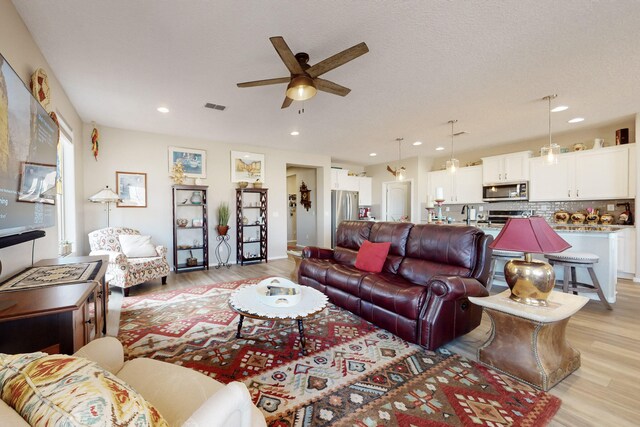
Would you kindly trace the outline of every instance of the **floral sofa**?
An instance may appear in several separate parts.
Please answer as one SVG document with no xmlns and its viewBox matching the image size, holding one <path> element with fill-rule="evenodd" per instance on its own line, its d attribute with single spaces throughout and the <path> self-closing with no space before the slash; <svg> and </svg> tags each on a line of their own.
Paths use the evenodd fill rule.
<svg viewBox="0 0 640 427">
<path fill-rule="evenodd" d="M 129 288 L 138 284 L 158 278 L 162 278 L 162 283 L 166 285 L 166 279 L 170 269 L 166 256 L 167 248 L 163 246 L 155 246 L 156 256 L 148 257 L 127 257 L 123 252 L 119 239 L 120 235 L 140 235 L 139 231 L 129 228 L 120 228 L 110 227 L 97 230 L 89 233 L 89 241 L 91 250 L 90 255 L 109 255 L 109 265 L 106 272 L 106 279 L 109 285 L 123 288 L 126 296 Z"/>
</svg>

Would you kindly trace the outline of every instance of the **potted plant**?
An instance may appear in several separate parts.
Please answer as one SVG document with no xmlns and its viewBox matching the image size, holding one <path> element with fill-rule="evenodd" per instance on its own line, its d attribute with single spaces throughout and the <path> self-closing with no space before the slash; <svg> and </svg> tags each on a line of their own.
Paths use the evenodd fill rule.
<svg viewBox="0 0 640 427">
<path fill-rule="evenodd" d="M 225 201 L 219 204 L 217 211 L 218 221 L 217 230 L 219 235 L 226 235 L 229 229 L 228 222 L 230 217 L 229 210 L 229 206 Z"/>
</svg>

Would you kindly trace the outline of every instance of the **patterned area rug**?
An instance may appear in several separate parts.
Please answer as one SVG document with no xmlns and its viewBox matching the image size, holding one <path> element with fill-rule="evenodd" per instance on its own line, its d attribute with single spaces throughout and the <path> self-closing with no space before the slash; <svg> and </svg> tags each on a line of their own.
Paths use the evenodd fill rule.
<svg viewBox="0 0 640 427">
<path fill-rule="evenodd" d="M 256 405 L 262 410 L 270 426 L 354 426 L 363 427 L 386 426 L 544 426 L 553 417 L 562 402 L 556 397 L 536 390 L 505 375 L 479 365 L 443 348 L 432 352 L 402 340 L 346 311 L 332 305 L 321 313 L 305 321 L 308 356 L 300 356 L 298 326 L 292 321 L 260 321 L 245 319 L 242 339 L 235 339 L 238 316 L 226 303 L 230 294 L 244 284 L 257 283 L 260 279 L 223 283 L 124 299 L 119 336 L 128 358 L 145 356 L 191 368 L 223 382 L 237 380 L 246 383 Z"/>
</svg>

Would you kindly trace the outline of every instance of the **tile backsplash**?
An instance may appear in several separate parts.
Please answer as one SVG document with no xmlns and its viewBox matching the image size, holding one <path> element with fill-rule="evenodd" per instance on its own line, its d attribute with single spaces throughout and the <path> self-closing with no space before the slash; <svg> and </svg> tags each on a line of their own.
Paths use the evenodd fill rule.
<svg viewBox="0 0 640 427">
<path fill-rule="evenodd" d="M 579 201 L 528 202 L 524 201 L 485 203 L 474 205 L 469 205 L 475 207 L 478 214 L 486 218 L 490 210 L 533 210 L 535 214 L 545 217 L 548 222 L 553 222 L 553 213 L 562 210 L 572 213 L 580 211 L 584 212 L 588 208 L 598 209 L 600 214 L 607 213 L 613 214 L 615 219 L 625 210 L 625 206 L 618 206 L 619 203 L 630 203 L 631 211 L 635 220 L 635 204 L 633 199 L 614 199 L 613 200 Z M 463 204 L 444 204 L 442 208 L 445 216 L 450 217 L 457 222 L 465 220 L 466 215 L 461 214 Z M 421 220 L 426 221 L 428 216 L 425 202 L 421 206 Z M 607 210 L 607 205 L 613 205 L 615 209 L 611 211 Z M 481 213 L 479 207 L 482 207 L 483 211 Z M 449 209 L 448 213 L 446 210 L 447 206 Z"/>
</svg>

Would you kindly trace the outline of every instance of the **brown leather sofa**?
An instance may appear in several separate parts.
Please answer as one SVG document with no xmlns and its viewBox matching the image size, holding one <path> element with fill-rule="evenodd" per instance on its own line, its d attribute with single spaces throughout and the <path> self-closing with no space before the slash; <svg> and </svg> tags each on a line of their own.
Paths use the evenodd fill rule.
<svg viewBox="0 0 640 427">
<path fill-rule="evenodd" d="M 487 296 L 486 284 L 488 279 L 491 254 L 488 244 L 494 239 L 476 227 L 386 222 L 344 221 L 338 226 L 335 250 L 306 246 L 298 273 L 299 284 L 310 286 L 326 294 L 332 302 L 408 341 L 419 344 L 431 350 L 435 349 L 459 336 L 469 332 L 480 324 L 482 309 L 468 301 L 469 296 Z M 392 243 L 381 273 L 370 273 L 356 269 L 354 265 L 358 251 L 364 240 Z"/>
</svg>

